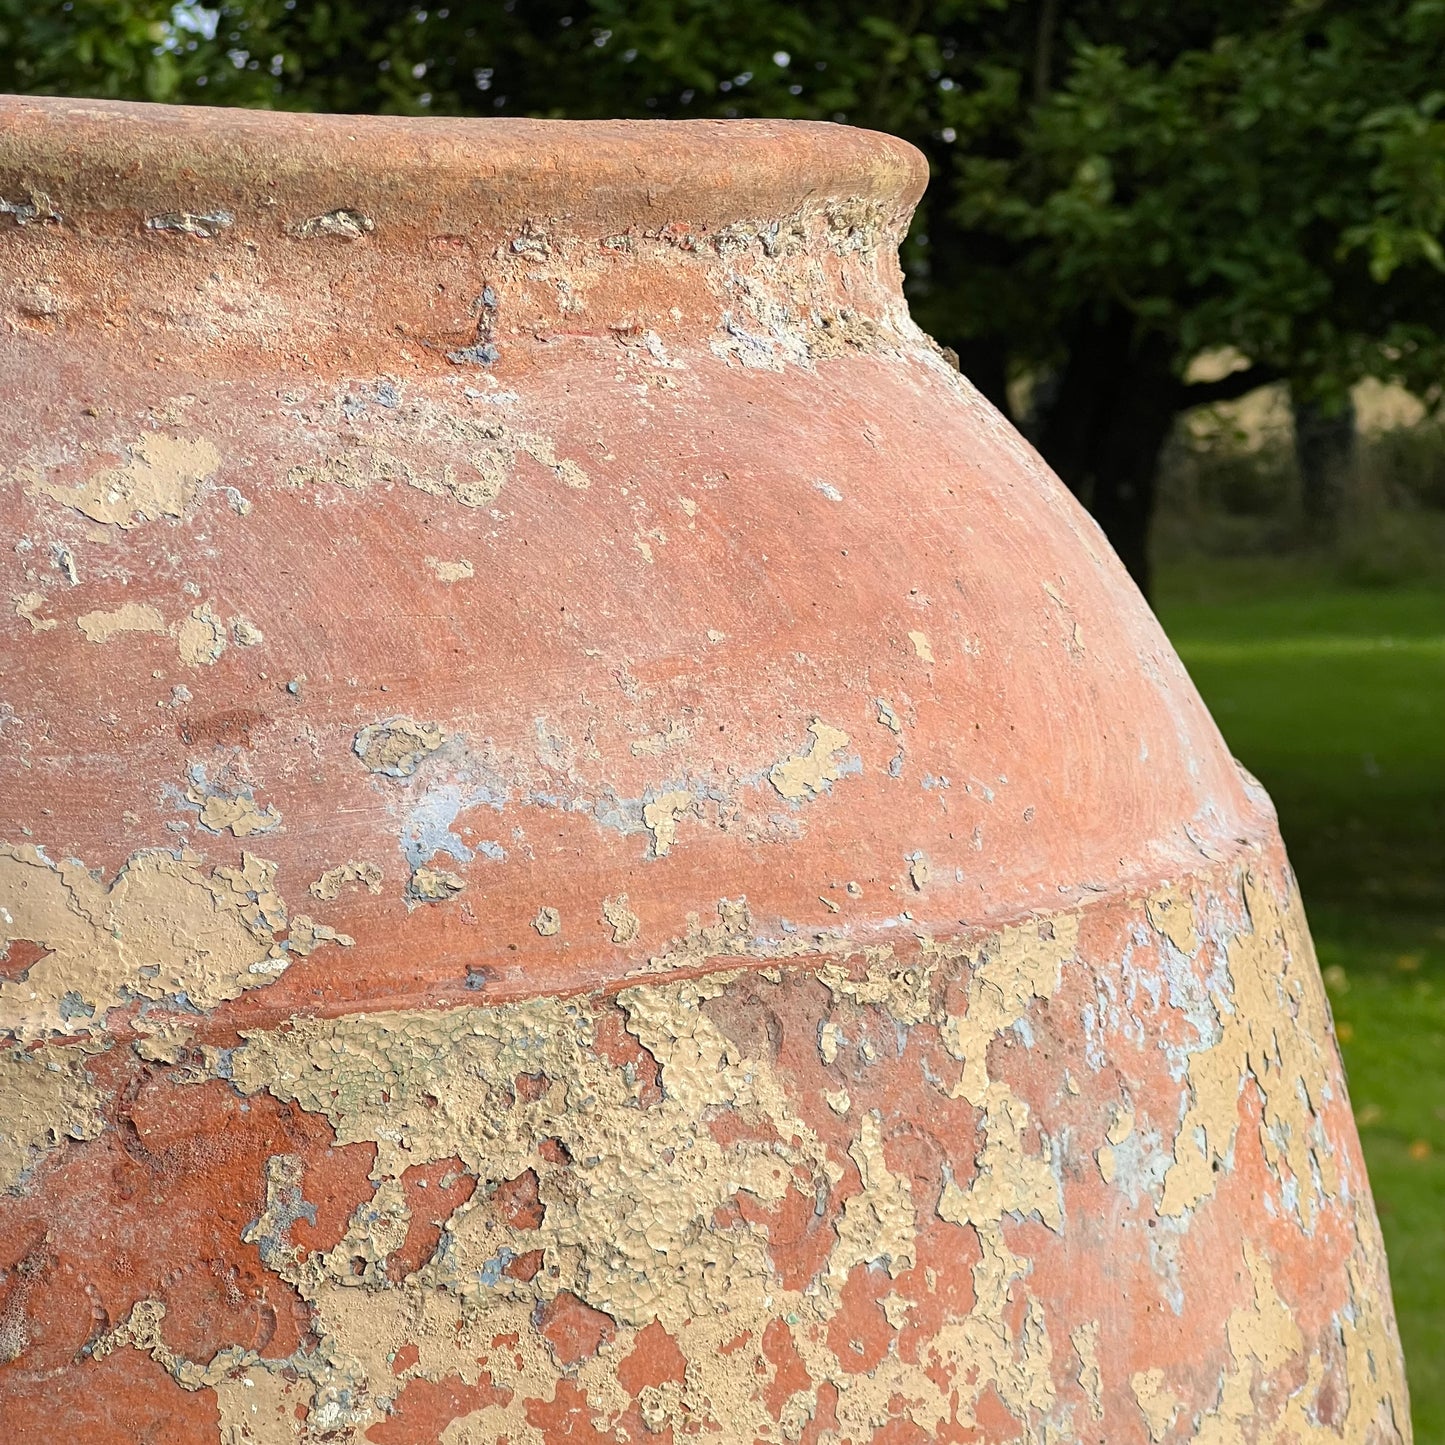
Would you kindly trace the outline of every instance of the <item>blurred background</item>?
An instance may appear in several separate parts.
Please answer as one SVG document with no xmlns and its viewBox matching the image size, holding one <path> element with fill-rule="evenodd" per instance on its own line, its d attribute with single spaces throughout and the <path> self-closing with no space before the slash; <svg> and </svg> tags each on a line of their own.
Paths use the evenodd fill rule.
<svg viewBox="0 0 1445 1445">
<path fill-rule="evenodd" d="M 827 119 L 901 134 L 927 153 L 933 176 L 903 256 L 915 317 L 960 358 L 963 371 L 1020 426 L 1099 521 L 1168 629 L 1236 754 L 1272 792 L 1312 920 L 1389 1251 L 1420 1445 L 1445 1445 L 1445 418 L 1445 0 L 894 0 L 891 4 L 697 0 L 512 0 L 439 6 L 246 0 L 214 7 L 133 0 L 0 0 L 0 90 L 283 109 L 493 116 L 771 116 Z"/>
</svg>

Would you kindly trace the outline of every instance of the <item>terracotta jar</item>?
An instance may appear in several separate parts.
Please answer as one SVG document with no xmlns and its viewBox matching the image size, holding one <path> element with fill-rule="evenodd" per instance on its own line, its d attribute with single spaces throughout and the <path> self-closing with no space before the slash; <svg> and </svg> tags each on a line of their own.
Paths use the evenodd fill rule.
<svg viewBox="0 0 1445 1445">
<path fill-rule="evenodd" d="M 1380 1239 L 1315 960 L 1268 800 L 1234 763 L 1168 643 L 1089 518 L 906 314 L 895 252 L 926 170 L 900 141 L 822 124 L 415 122 L 9 99 L 0 110 L 0 928 L 0 1417 L 6 1442 L 909 1442 L 1408 1441 L 1408 1409 Z"/>
</svg>

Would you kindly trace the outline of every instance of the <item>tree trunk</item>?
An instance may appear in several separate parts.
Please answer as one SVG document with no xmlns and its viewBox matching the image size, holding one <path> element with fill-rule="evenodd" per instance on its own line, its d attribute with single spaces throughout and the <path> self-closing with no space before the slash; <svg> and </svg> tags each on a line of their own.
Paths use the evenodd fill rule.
<svg viewBox="0 0 1445 1445">
<path fill-rule="evenodd" d="M 1160 456 L 1183 398 L 1183 388 L 1174 373 L 1170 340 L 1153 332 L 1140 335 L 1135 320 L 1122 307 L 1113 306 L 1101 317 L 1087 319 L 1074 329 L 1067 357 L 1046 412 L 1039 419 L 1038 442 L 1041 452 L 1069 488 L 1088 507 L 1146 599 L 1151 585 L 1149 542 Z"/>
<path fill-rule="evenodd" d="M 1297 388 L 1290 389 L 1295 433 L 1295 453 L 1301 484 L 1301 507 L 1306 528 L 1317 540 L 1329 542 L 1337 539 L 1356 482 L 1356 416 L 1352 400 L 1347 399 L 1341 409 L 1328 411 Z"/>
</svg>

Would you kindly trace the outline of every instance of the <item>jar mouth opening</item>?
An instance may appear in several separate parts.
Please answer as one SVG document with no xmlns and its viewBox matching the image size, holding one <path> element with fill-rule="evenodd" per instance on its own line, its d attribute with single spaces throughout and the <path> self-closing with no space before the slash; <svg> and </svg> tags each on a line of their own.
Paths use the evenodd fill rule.
<svg viewBox="0 0 1445 1445">
<path fill-rule="evenodd" d="M 543 219 L 592 236 L 671 224 L 706 230 L 789 215 L 810 204 L 862 199 L 906 222 L 927 181 L 927 164 L 920 151 L 896 137 L 831 123 L 777 120 L 585 121 L 329 115 L 38 97 L 0 96 L 0 206 L 15 223 L 55 221 L 104 229 L 106 219 L 151 225 L 225 225 L 242 213 L 268 212 L 289 229 L 313 223 L 340 233 L 381 225 L 442 234 Z"/>
</svg>

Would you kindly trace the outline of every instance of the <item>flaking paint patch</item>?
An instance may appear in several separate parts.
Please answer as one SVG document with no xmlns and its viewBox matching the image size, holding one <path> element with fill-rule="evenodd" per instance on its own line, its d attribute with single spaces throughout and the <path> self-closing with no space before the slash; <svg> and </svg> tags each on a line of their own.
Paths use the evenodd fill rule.
<svg viewBox="0 0 1445 1445">
<path fill-rule="evenodd" d="M 151 605 L 131 602 L 112 610 L 97 610 L 82 614 L 75 621 L 89 643 L 107 643 L 115 634 L 124 632 L 167 633 L 167 626 L 160 612 Z"/>
<path fill-rule="evenodd" d="M 1074 1348 L 1079 1364 L 1076 1378 L 1087 1399 L 1091 1415 L 1096 1420 L 1103 1419 L 1103 1381 L 1097 1353 L 1100 1324 L 1097 1319 L 1077 1326 L 1070 1331 L 1070 1341 Z"/>
<path fill-rule="evenodd" d="M 631 910 L 627 894 L 622 894 L 615 898 L 604 899 L 601 908 L 603 919 L 610 928 L 613 944 L 626 945 L 637 940 L 640 930 L 640 920 L 637 914 Z"/>
<path fill-rule="evenodd" d="M 469 508 L 490 507 L 513 476 L 520 456 L 529 457 L 569 488 L 584 489 L 591 485 L 589 476 L 577 461 L 558 457 L 553 443 L 545 436 L 517 430 L 497 421 L 480 422 L 445 416 L 445 429 L 454 442 L 450 449 L 459 464 L 446 463 L 434 469 L 420 468 L 383 447 L 361 444 L 349 452 L 290 467 L 285 484 L 300 489 L 329 485 L 357 491 L 376 485 L 403 485 L 432 496 L 449 499 Z"/>
<path fill-rule="evenodd" d="M 1079 921 L 1077 915 L 1062 914 L 1047 920 L 1004 930 L 984 946 L 968 982 L 965 1014 L 946 1017 L 941 1032 L 949 1053 L 963 1065 L 961 1075 L 950 1093 L 980 1107 L 988 1098 L 987 1048 L 994 1038 L 1023 1018 L 1033 1000 L 1049 998 L 1057 989 L 1062 965 L 1076 953 Z"/>
<path fill-rule="evenodd" d="M 827 1281 L 834 1290 L 840 1290 L 850 1271 L 859 1264 L 881 1266 L 895 1280 L 904 1269 L 915 1266 L 916 1214 L 908 1179 L 890 1172 L 883 1155 L 881 1115 L 875 1109 L 861 1117 L 859 1135 L 848 1151 L 860 1173 L 862 1190 L 847 1199 L 837 1228 L 838 1242 L 830 1259 Z"/>
<path fill-rule="evenodd" d="M 427 555 L 425 562 L 439 580 L 448 584 L 471 579 L 476 575 L 473 563 L 467 559 L 450 561 Z"/>
<path fill-rule="evenodd" d="M 433 903 L 447 901 L 466 889 L 467 881 L 451 871 L 422 866 L 413 870 L 407 885 L 407 898 L 414 903 Z"/>
<path fill-rule="evenodd" d="M 287 927 L 287 910 L 274 885 L 276 865 L 246 853 L 241 867 L 217 867 L 207 875 L 195 854 L 152 851 L 133 854 L 109 885 L 74 861 L 53 865 L 36 847 L 0 845 L 0 894 L 5 938 L 25 940 L 46 951 L 20 980 L 0 980 L 0 1030 L 26 1042 L 54 1034 L 94 1034 L 103 1031 L 106 1010 L 128 999 L 182 996 L 204 1010 L 267 982 L 287 966 L 292 952 L 275 937 Z"/>
<path fill-rule="evenodd" d="M 1189 1056 L 1188 1094 L 1158 1208 L 1161 1216 L 1180 1217 L 1214 1192 L 1216 1167 L 1226 1161 L 1240 1124 L 1239 1098 L 1246 1081 L 1252 1078 L 1264 1099 L 1259 1138 L 1268 1165 L 1277 1178 L 1284 1164 L 1297 1185 L 1296 1205 L 1302 1225 L 1309 1230 L 1317 1207 L 1316 1195 L 1333 1196 L 1338 1187 L 1338 1170 L 1318 1112 L 1328 1094 L 1327 1009 L 1312 950 L 1294 899 L 1286 910 L 1272 892 L 1246 874 L 1243 891 L 1252 926 L 1229 939 L 1226 957 L 1232 993 L 1214 1000 L 1221 1032 L 1217 1041 Z M 1176 924 L 1170 917 L 1170 940 L 1199 941 L 1192 922 Z"/>
<path fill-rule="evenodd" d="M 882 957 L 883 950 L 872 950 L 866 974 L 862 979 L 855 979 L 843 964 L 825 964 L 818 971 L 818 976 L 836 1000 L 847 998 L 857 1005 L 882 1007 L 892 1018 L 905 1025 L 922 1022 L 932 1014 L 932 987 L 936 964 L 920 961 L 904 963 L 890 957 Z"/>
<path fill-rule="evenodd" d="M 213 665 L 219 659 L 227 645 L 227 630 L 208 602 L 193 608 L 177 629 L 177 642 L 180 659 L 186 665 L 196 667 Z"/>
<path fill-rule="evenodd" d="M 661 795 L 643 806 L 643 822 L 653 835 L 653 850 L 655 858 L 665 856 L 676 841 L 678 824 L 680 817 L 696 811 L 698 804 L 693 795 L 685 790 L 675 789 Z"/>
<path fill-rule="evenodd" d="M 334 901 L 346 887 L 365 887 L 369 894 L 380 895 L 384 878 L 382 868 L 370 862 L 354 860 L 324 871 L 309 887 L 310 893 L 321 901 Z"/>
<path fill-rule="evenodd" d="M 214 475 L 221 463 L 220 451 L 206 438 L 178 438 L 152 432 L 128 446 L 129 458 L 120 466 L 99 471 L 78 486 L 68 487 L 45 479 L 40 469 L 32 465 L 18 470 L 28 482 L 28 492 L 60 502 L 95 521 L 127 529 L 164 517 L 181 518 L 202 484 Z"/>
<path fill-rule="evenodd" d="M 790 801 L 802 801 L 816 797 L 827 790 L 830 784 L 843 776 L 843 755 L 851 740 L 846 732 L 815 719 L 809 726 L 810 740 L 802 751 L 775 765 L 769 772 L 769 778 L 777 792 Z"/>
<path fill-rule="evenodd" d="M 16 616 L 29 623 L 32 632 L 46 631 L 58 627 L 58 620 L 53 618 L 43 618 L 38 615 L 47 600 L 41 592 L 30 592 L 13 597 L 13 609 Z"/>
<path fill-rule="evenodd" d="M 187 790 L 186 799 L 198 807 L 200 825 L 213 833 L 229 832 L 236 837 L 248 837 L 273 831 L 282 824 L 282 813 L 272 805 L 258 806 L 251 789 L 243 788 L 231 795 L 213 789 L 200 780 L 193 780 Z"/>
<path fill-rule="evenodd" d="M 917 657 L 924 662 L 931 665 L 935 663 L 935 659 L 929 639 L 925 633 L 916 630 L 908 632 L 908 636 Z"/>
<path fill-rule="evenodd" d="M 1151 1440 L 1158 1444 L 1169 1432 L 1179 1408 L 1179 1401 L 1167 1387 L 1164 1371 L 1157 1367 L 1131 1375 L 1130 1385 L 1147 1426 Z"/>
<path fill-rule="evenodd" d="M 978 1244 L 971 1306 L 860 1371 L 832 1329 L 855 1271 L 890 1274 L 898 1286 L 877 1305 L 891 1332 L 908 1331 L 923 1232 L 908 1175 L 898 1169 L 885 1113 L 864 1106 L 844 1147 L 858 1181 L 794 1110 L 794 1094 L 764 1045 L 744 1048 L 718 1020 L 769 1011 L 768 989 L 804 983 L 774 968 L 638 983 L 609 998 L 546 998 L 500 1007 L 293 1019 L 285 1029 L 246 1032 L 224 1056 L 224 1074 L 244 1096 L 263 1091 L 332 1122 L 336 1146 L 372 1145 L 374 1193 L 360 1199 L 336 1247 L 308 1253 L 289 1234 L 309 1208 L 303 1161 L 276 1155 L 265 1167 L 266 1204 L 246 1236 L 308 1304 L 313 1328 L 292 1356 L 271 1360 L 227 1344 L 208 1362 L 189 1362 L 166 1343 L 163 1317 L 149 1306 L 113 1332 L 105 1347 L 145 1349 L 186 1389 L 215 1389 L 223 1435 L 271 1411 L 266 1445 L 327 1433 L 356 1445 L 385 1417 L 406 1380 L 459 1381 L 492 1399 L 443 1433 L 448 1442 L 547 1441 L 560 1425 L 626 1439 L 640 1417 L 703 1439 L 778 1441 L 801 1437 L 829 1389 L 838 1441 L 864 1440 L 902 1420 L 928 1436 L 955 1429 L 995 1434 L 1001 1405 L 1023 1439 L 1079 1436 L 1079 1404 L 1060 1404 L 1055 1385 L 1073 1377 L 1101 1419 L 1100 1327 L 1030 1295 L 1032 1260 L 1009 1247 L 1024 1212 L 1047 1220 L 1049 1140 L 1032 1152 L 1027 1107 L 988 1072 L 986 1022 L 997 1038 L 1054 991 L 1077 932 L 1077 915 L 1060 915 L 978 941 L 927 945 L 925 966 L 966 987 L 964 1017 L 952 1021 L 966 1080 L 978 1056 L 981 1147 L 971 1187 L 944 1191 L 932 1230 L 964 1229 Z M 1278 1294 L 1262 1250 L 1246 1253 L 1217 1406 L 1199 1420 L 1205 1445 L 1366 1445 L 1387 1389 L 1403 1404 L 1385 1305 L 1369 1288 L 1381 1276 L 1377 1237 L 1364 1229 L 1349 1271 L 1356 1297 L 1340 1316 L 1351 1412 L 1342 1430 L 1319 1425 L 1319 1369 L 1299 1388 L 1303 1339 Z M 478 1187 L 446 1220 L 434 1254 L 402 1279 L 385 1268 L 407 1233 L 406 1169 L 455 1158 Z M 840 1008 L 872 1011 L 862 1034 L 901 1014 L 944 1027 L 951 1018 L 881 950 L 862 979 L 831 964 L 806 968 Z M 755 1214 L 795 1198 L 821 1219 L 828 1194 L 841 1201 L 830 1246 L 803 1287 L 784 1285 L 772 1262 L 773 1231 Z M 612 1341 L 589 1358 L 559 1364 L 535 1321 L 564 1292 L 613 1320 Z M 617 1370 L 652 1325 L 663 1327 L 686 1363 L 681 1378 L 630 1396 Z M 787 1341 L 803 1367 L 802 1386 L 767 1404 L 781 1367 L 768 1341 Z M 520 1220 L 492 1203 L 501 1187 L 530 1175 L 536 1208 Z M 616 1054 L 617 1011 L 656 1073 Z M 1055 1309 L 1072 1349 L 1056 1361 L 1049 1310 Z M 222 1070 L 222 1052 L 208 1049 L 198 1080 Z M 413 1359 L 398 1379 L 393 1363 L 404 1345 Z M 1105 1132 L 1122 1133 L 1122 1109 L 1116 1108 Z M 531 1255 L 539 1262 L 523 1273 L 509 1265 Z M 1160 1369 L 1156 1395 L 1175 1383 Z"/>
<path fill-rule="evenodd" d="M 3 1102 L 3 1113 L 0 1117 L 0 1190 L 12 1190 L 38 1161 L 68 1140 L 96 1139 L 102 1131 L 101 1095 L 87 1078 L 83 1058 L 75 1048 L 32 1052 L 15 1046 L 0 1049 L 0 1098 Z"/>
<path fill-rule="evenodd" d="M 398 716 L 371 724 L 357 731 L 352 750 L 368 770 L 388 777 L 403 778 L 413 775 L 422 762 L 439 748 L 446 739 L 446 733 L 438 723 L 420 723 L 410 717 Z"/>
</svg>

